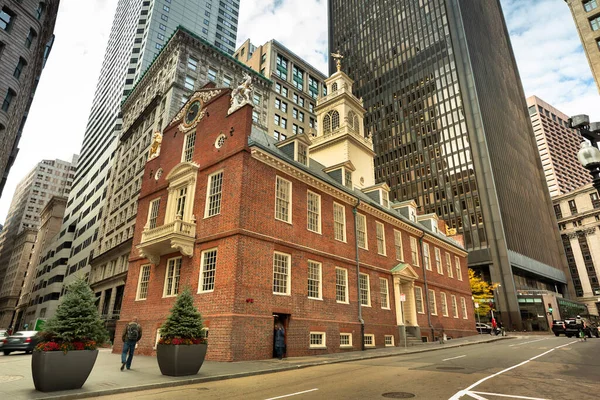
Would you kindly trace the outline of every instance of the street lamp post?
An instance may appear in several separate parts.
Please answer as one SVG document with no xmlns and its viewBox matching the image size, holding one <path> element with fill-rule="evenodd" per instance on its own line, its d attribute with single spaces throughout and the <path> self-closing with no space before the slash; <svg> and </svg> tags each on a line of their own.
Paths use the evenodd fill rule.
<svg viewBox="0 0 600 400">
<path fill-rule="evenodd" d="M 592 176 L 594 189 L 600 194 L 600 151 L 597 146 L 600 141 L 600 122 L 590 123 L 589 116 L 585 115 L 577 115 L 569 119 L 569 126 L 572 128 L 577 130 L 586 140 L 581 143 L 581 147 L 578 153 L 578 158 L 582 165 L 589 171 Z"/>
</svg>

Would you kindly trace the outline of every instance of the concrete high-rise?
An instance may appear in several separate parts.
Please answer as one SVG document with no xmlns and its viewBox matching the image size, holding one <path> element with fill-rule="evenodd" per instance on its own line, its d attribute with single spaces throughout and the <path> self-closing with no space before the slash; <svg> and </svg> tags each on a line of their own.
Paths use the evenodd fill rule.
<svg viewBox="0 0 600 400">
<path fill-rule="evenodd" d="M 582 139 L 579 133 L 568 126 L 568 116 L 534 95 L 526 99 L 530 116 L 548 188 L 552 198 L 572 191 L 591 182 L 591 176 L 578 160 L 577 155 Z"/>
<path fill-rule="evenodd" d="M 36 0 L 8 0 L 0 2 L 0 162 L 0 195 L 1 195 L 11 167 L 14 162 L 18 152 L 18 145 L 37 86 L 43 68 L 51 50 L 54 38 L 53 33 L 59 4 L 59 0 L 40 1 Z"/>
<path fill-rule="evenodd" d="M 228 53 L 233 55 L 233 45 L 225 46 L 221 40 L 226 31 L 229 37 L 235 37 L 237 26 L 237 11 L 239 3 L 228 0 L 217 5 L 207 0 L 164 1 L 152 0 L 119 0 L 83 141 L 78 169 L 73 188 L 68 201 L 61 233 L 52 245 L 57 252 L 71 242 L 72 247 L 68 257 L 55 260 L 64 270 L 66 286 L 71 281 L 75 272 L 85 276 L 89 273 L 95 243 L 98 238 L 103 213 L 109 212 L 104 207 L 108 189 L 112 161 L 122 129 L 121 112 L 121 103 L 150 65 L 177 27 L 181 25 Z M 158 130 L 159 115 L 153 122 L 152 130 Z M 56 306 L 48 303 L 45 308 L 53 311 Z M 57 301 L 54 296 L 44 301 Z"/>
<path fill-rule="evenodd" d="M 593 75 L 600 92 L 600 4 L 600 0 L 565 0 L 569 7 L 572 13 L 574 21 Z"/>
<path fill-rule="evenodd" d="M 501 285 L 495 292 L 496 307 L 509 327 L 522 328 L 520 311 L 531 312 L 520 307 L 519 296 L 541 291 L 567 293 L 566 264 L 528 113 L 523 90 L 499 0 L 480 1 L 476 0 L 377 0 L 366 3 L 329 0 L 329 49 L 343 54 L 342 66 L 356 82 L 355 94 L 365 100 L 365 134 L 373 136 L 375 151 L 375 180 L 391 186 L 390 198 L 399 201 L 415 199 L 422 213 L 436 213 L 464 236 L 469 253 L 469 267 L 480 271 L 490 280 Z M 530 324 L 541 328 L 547 323 L 545 319 Z M 332 59 L 330 73 L 336 68 Z"/>
</svg>

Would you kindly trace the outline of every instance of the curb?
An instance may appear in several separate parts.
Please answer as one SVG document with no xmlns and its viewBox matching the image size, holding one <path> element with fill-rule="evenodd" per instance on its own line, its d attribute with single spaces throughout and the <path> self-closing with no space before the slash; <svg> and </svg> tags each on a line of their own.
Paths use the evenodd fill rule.
<svg viewBox="0 0 600 400">
<path fill-rule="evenodd" d="M 502 340 L 517 339 L 515 336 L 506 336 L 504 337 L 496 337 L 489 340 L 446 345 L 442 347 L 438 347 L 423 349 L 400 353 L 363 355 L 358 357 L 344 359 L 344 358 L 321 361 L 308 362 L 305 364 L 287 366 L 254 371 L 204 377 L 193 378 L 163 382 L 145 384 L 141 385 L 94 391 L 68 394 L 37 398 L 36 400 L 64 400 L 79 399 L 112 395 L 117 394 L 181 386 L 247 377 L 301 369 L 318 366 L 384 358 L 423 353 L 446 349 L 491 343 Z"/>
</svg>

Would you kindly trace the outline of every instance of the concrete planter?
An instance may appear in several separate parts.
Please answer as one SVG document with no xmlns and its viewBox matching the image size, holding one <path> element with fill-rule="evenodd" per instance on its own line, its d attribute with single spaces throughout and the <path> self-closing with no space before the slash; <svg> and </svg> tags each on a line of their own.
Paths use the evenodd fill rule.
<svg viewBox="0 0 600 400">
<path fill-rule="evenodd" d="M 169 376 L 184 376 L 197 374 L 203 363 L 207 352 L 207 344 L 185 345 L 170 345 L 158 344 L 157 351 L 157 360 L 162 374 Z"/>
<path fill-rule="evenodd" d="M 50 352 L 34 351 L 32 358 L 32 376 L 36 390 L 46 392 L 77 389 L 82 387 L 90 374 L 97 358 L 98 354 L 98 350 L 75 350 L 65 353 L 61 351 L 54 351 Z"/>
</svg>

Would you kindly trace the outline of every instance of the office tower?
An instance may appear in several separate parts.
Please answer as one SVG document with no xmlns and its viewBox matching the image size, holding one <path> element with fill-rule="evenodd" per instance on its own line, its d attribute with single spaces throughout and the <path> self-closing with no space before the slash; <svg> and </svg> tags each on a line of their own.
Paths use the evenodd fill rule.
<svg viewBox="0 0 600 400">
<path fill-rule="evenodd" d="M 598 280 L 600 276 L 600 242 L 598 238 L 600 231 L 600 199 L 598 193 L 590 183 L 573 191 L 553 198 L 555 212 L 561 234 L 565 252 L 575 291 L 578 301 L 586 305 L 589 313 L 598 316 L 600 312 L 600 284 Z"/>
<path fill-rule="evenodd" d="M 272 88 L 274 92 L 271 96 L 268 106 L 267 127 L 269 133 L 279 140 L 283 140 L 292 135 L 316 130 L 316 117 L 314 109 L 318 97 L 326 94 L 325 76 L 315 68 L 302 59 L 276 40 L 271 40 L 260 46 L 254 46 L 248 38 L 235 52 L 234 57 L 251 68 L 272 80 L 274 84 Z"/>
<path fill-rule="evenodd" d="M 76 168 L 77 156 L 74 156 L 72 162 L 68 162 L 60 160 L 44 160 L 36 165 L 17 186 L 8 213 L 4 228 L 0 234 L 0 326 L 5 328 L 10 325 L 31 254 L 32 249 L 40 223 L 40 213 L 49 200 L 54 196 L 66 196 L 70 191 Z"/>
<path fill-rule="evenodd" d="M 254 91 L 253 99 L 254 105 L 253 115 L 256 125 L 266 126 L 267 106 L 269 99 L 271 82 L 248 67 L 236 62 L 234 58 L 184 28 L 180 27 L 164 47 L 150 68 L 138 82 L 121 107 L 123 124 L 114 158 L 112 163 L 105 208 L 101 222 L 99 238 L 94 244 L 94 257 L 90 260 L 91 268 L 89 282 L 99 298 L 99 308 L 113 339 L 115 332 L 115 326 L 119 316 L 127 275 L 128 260 L 132 251 L 132 242 L 138 210 L 137 205 L 150 147 L 154 140 L 154 134 L 163 132 L 191 95 L 207 84 L 221 88 L 239 85 L 246 73 L 252 76 Z M 193 148 L 196 139 L 195 134 L 186 136 L 186 148 Z"/>
<path fill-rule="evenodd" d="M 14 162 L 18 152 L 18 145 L 37 86 L 42 70 L 51 50 L 54 37 L 53 33 L 59 4 L 59 0 L 40 1 L 36 0 L 7 0 L 0 3 L 0 100 L 1 104 L 0 111 L 0 195 L 1 195 L 11 167 Z"/>
<path fill-rule="evenodd" d="M 595 81 L 600 92 L 600 13 L 599 0 L 565 0 L 571 10 L 576 27 L 578 32 Z"/>
<path fill-rule="evenodd" d="M 568 127 L 568 116 L 536 96 L 527 97 L 529 113 L 548 188 L 552 197 L 570 192 L 591 182 L 591 177 L 589 173 L 582 165 L 577 158 L 578 153 L 582 139 L 578 132 Z"/>
<path fill-rule="evenodd" d="M 491 281 L 500 285 L 495 292 L 496 309 L 501 312 L 504 323 L 511 327 L 522 329 L 519 296 L 538 290 L 567 292 L 566 264 L 530 121 L 524 95 L 499 0 L 433 0 L 425 3 L 418 0 L 381 0 L 365 3 L 329 0 L 329 48 L 343 54 L 342 64 L 356 83 L 355 95 L 364 99 L 366 133 L 373 136 L 375 151 L 375 178 L 377 182 L 387 182 L 391 189 L 391 198 L 400 201 L 414 198 L 422 213 L 436 213 L 464 236 L 469 253 L 469 266 L 481 272 Z M 534 316 L 532 327 L 542 329 L 548 322 L 544 313 Z M 526 278 L 515 283 L 517 275 Z"/>
<path fill-rule="evenodd" d="M 72 280 L 74 273 L 85 276 L 89 273 L 89 264 L 93 256 L 93 245 L 98 239 L 100 223 L 105 212 L 104 205 L 108 190 L 107 183 L 110 177 L 110 166 L 116 150 L 122 124 L 120 117 L 120 104 L 128 94 L 179 25 L 193 25 L 189 29 L 200 36 L 205 35 L 202 26 L 209 28 L 214 24 L 215 31 L 224 31 L 226 20 L 232 22 L 227 24 L 227 30 L 235 29 L 231 12 L 221 8 L 212 10 L 209 1 L 192 0 L 175 2 L 161 1 L 119 0 L 83 141 L 78 171 L 68 203 L 65 217 L 59 238 L 53 245 L 55 249 L 63 249 L 68 241 L 72 247 L 68 258 L 57 259 L 64 266 L 65 286 Z M 55 305 L 46 304 L 49 311 L 55 309 Z M 68 240 L 69 232 L 74 232 L 72 240 Z"/>
</svg>

